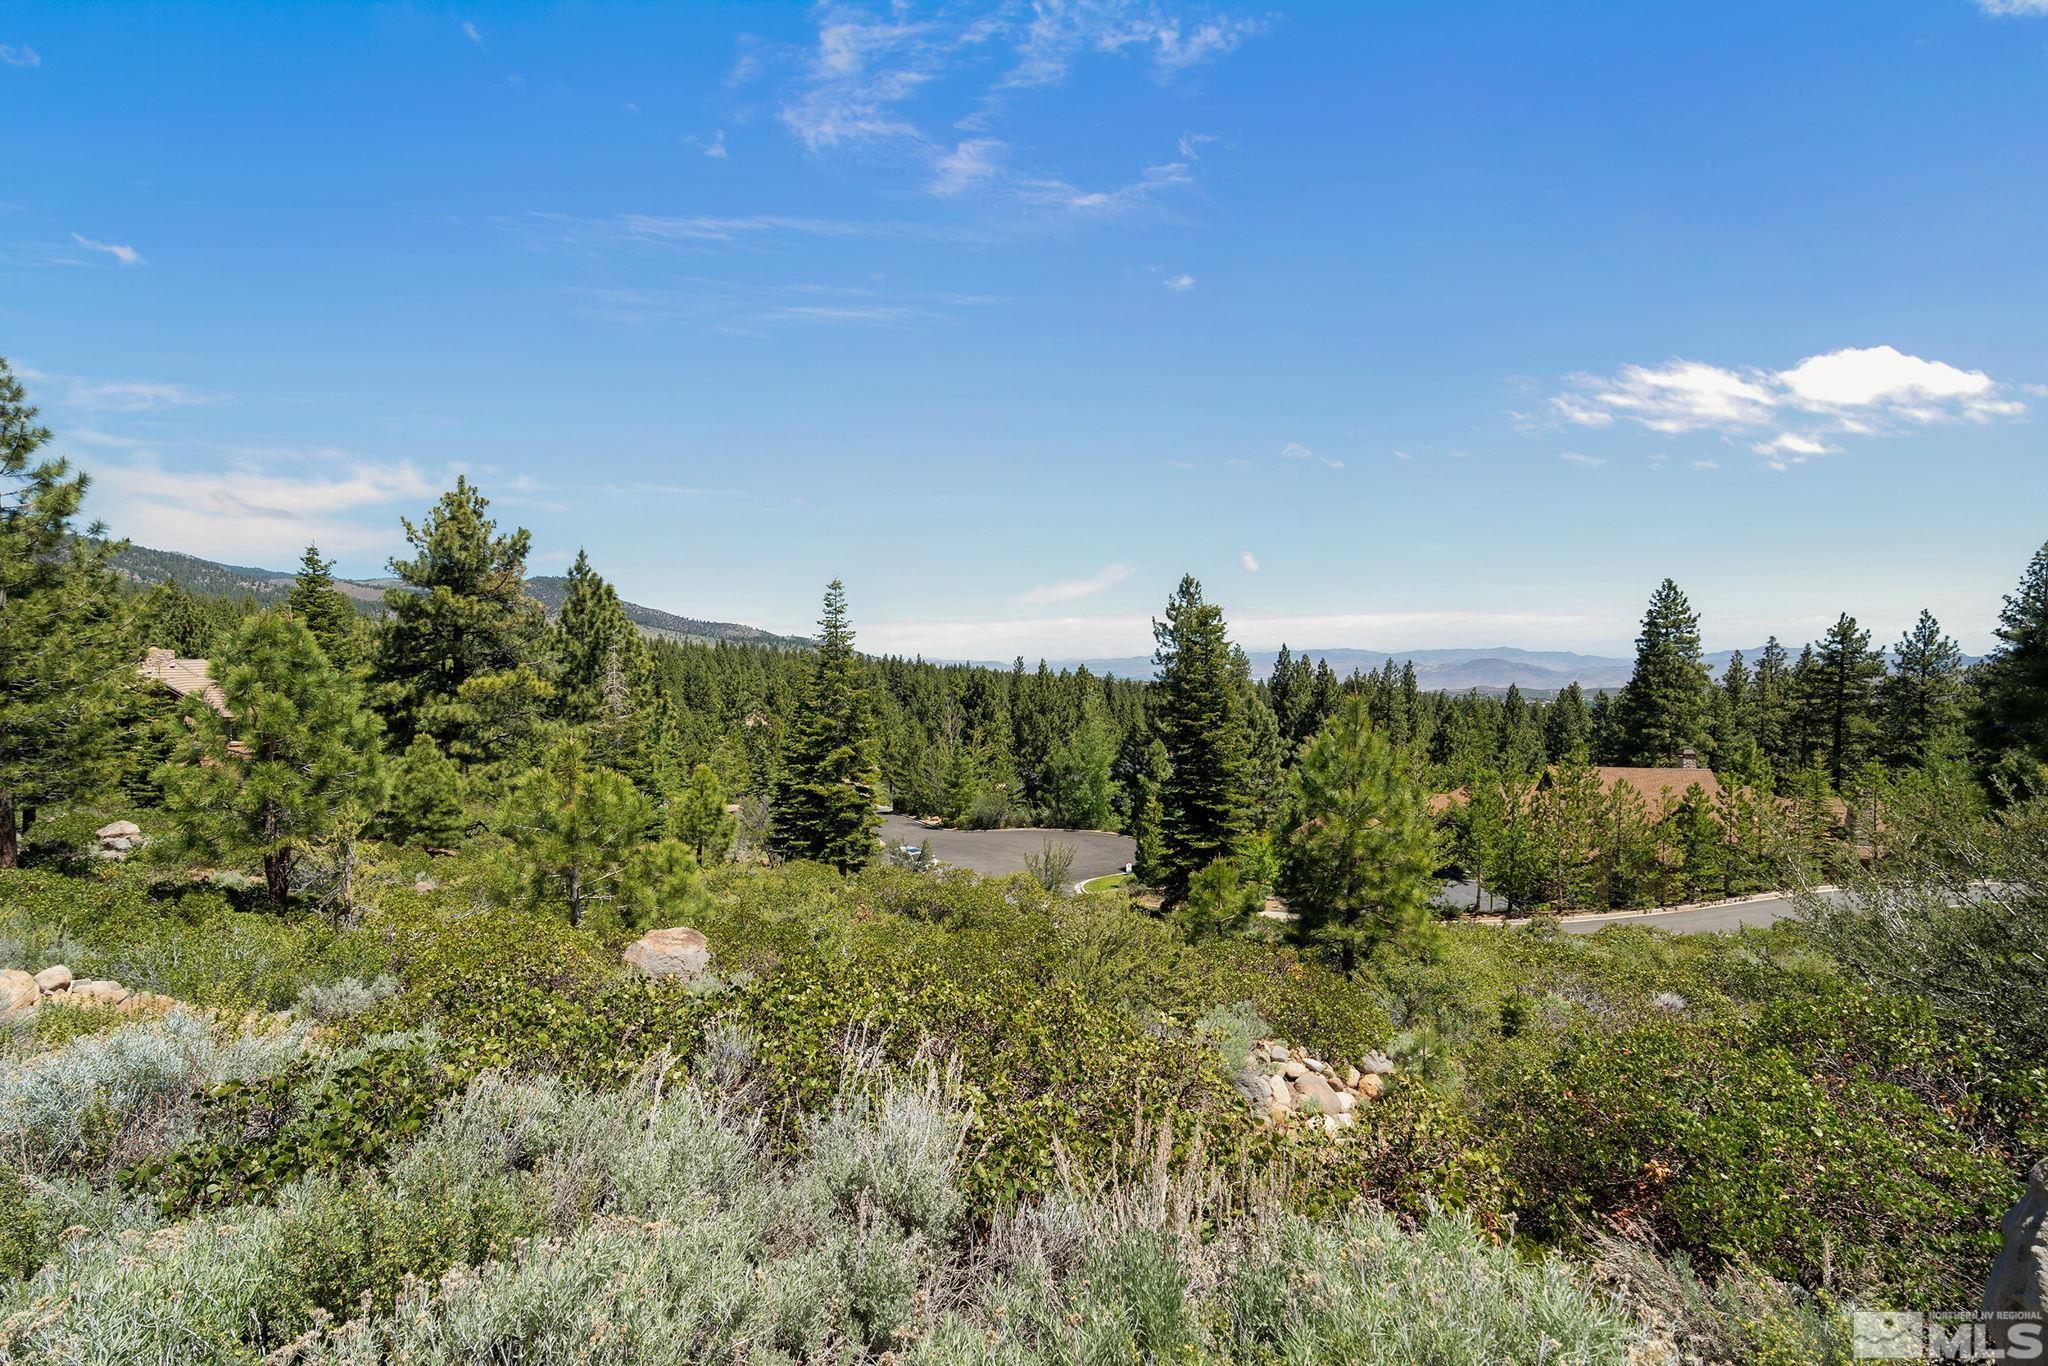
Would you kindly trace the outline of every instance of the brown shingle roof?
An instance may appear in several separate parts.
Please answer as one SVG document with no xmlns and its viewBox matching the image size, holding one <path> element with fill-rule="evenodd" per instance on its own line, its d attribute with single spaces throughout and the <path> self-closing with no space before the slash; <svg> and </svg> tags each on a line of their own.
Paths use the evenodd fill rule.
<svg viewBox="0 0 2048 1366">
<path fill-rule="evenodd" d="M 1668 797 L 1675 804 L 1696 783 L 1709 801 L 1716 798 L 1722 789 L 1714 771 L 1705 768 L 1600 766 L 1593 770 L 1602 792 L 1610 792 L 1617 786 L 1628 786 L 1638 794 L 1649 812 L 1655 813 Z M 1430 809 L 1434 815 L 1469 802 L 1469 794 L 1462 788 L 1430 797 Z M 1541 784 L 1541 779 L 1530 785 L 1532 790 Z"/>
<path fill-rule="evenodd" d="M 216 711 L 224 716 L 229 715 L 221 688 L 210 676 L 209 660 L 179 658 L 169 649 L 153 647 L 148 650 L 138 670 L 144 679 L 159 684 L 178 697 L 199 695 Z"/>
</svg>

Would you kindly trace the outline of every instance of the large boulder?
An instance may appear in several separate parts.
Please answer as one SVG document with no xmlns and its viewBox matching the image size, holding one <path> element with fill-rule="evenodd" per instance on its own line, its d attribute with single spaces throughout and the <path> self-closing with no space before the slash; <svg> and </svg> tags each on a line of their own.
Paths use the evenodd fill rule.
<svg viewBox="0 0 2048 1366">
<path fill-rule="evenodd" d="M 2003 1245 L 1988 1278 L 1982 1305 L 1984 1313 L 2020 1315 L 2039 1325 L 2048 1317 L 2048 1161 L 2036 1163 L 2029 1174 L 2027 1191 L 2006 1215 L 2002 1223 Z M 1991 1324 L 1994 1346 L 2003 1346 L 2003 1328 L 2013 1321 L 2008 1319 Z"/>
<path fill-rule="evenodd" d="M 700 932 L 685 926 L 650 931 L 623 950 L 623 961 L 647 977 L 661 979 L 672 978 L 686 981 L 699 977 L 708 970 L 711 958 L 707 940 Z"/>
<path fill-rule="evenodd" d="M 117 981 L 101 979 L 73 982 L 69 994 L 73 1000 L 82 1003 L 94 1003 L 117 1007 L 130 996 L 130 990 Z"/>
<path fill-rule="evenodd" d="M 143 833 L 134 822 L 123 820 L 101 827 L 95 832 L 98 839 L 107 840 L 122 838 L 133 839 Z"/>
<path fill-rule="evenodd" d="M 0 1017 L 4 1017 L 33 1007 L 40 998 L 41 992 L 33 975 L 17 969 L 0 970 Z"/>
<path fill-rule="evenodd" d="M 1339 1094 L 1321 1074 L 1310 1072 L 1289 1081 L 1296 1096 L 1296 1109 L 1305 1109 L 1313 1106 L 1315 1113 L 1326 1116 L 1342 1113 L 1346 1107 L 1339 1101 Z"/>
<path fill-rule="evenodd" d="M 66 991 L 73 983 L 73 973 L 69 967 L 61 964 L 46 968 L 36 974 L 34 980 L 39 990 L 46 994 Z"/>
</svg>

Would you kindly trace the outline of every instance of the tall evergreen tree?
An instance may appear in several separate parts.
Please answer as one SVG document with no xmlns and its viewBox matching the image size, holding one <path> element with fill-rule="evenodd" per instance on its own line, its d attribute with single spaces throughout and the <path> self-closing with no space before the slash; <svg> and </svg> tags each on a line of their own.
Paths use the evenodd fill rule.
<svg viewBox="0 0 2048 1366">
<path fill-rule="evenodd" d="M 812 859 L 850 872 L 873 860 L 880 821 L 876 811 L 877 776 L 872 753 L 872 710 L 863 663 L 855 651 L 842 582 L 834 579 L 826 592 L 818 642 L 805 688 L 799 696 L 774 796 L 772 843 L 783 857 Z"/>
<path fill-rule="evenodd" d="M 1713 720 L 1713 750 L 1717 764 L 1725 757 L 1743 753 L 1756 744 L 1755 691 L 1753 677 L 1740 650 L 1734 650 L 1724 669 L 1714 695 Z"/>
<path fill-rule="evenodd" d="M 1883 762 L 1898 767 L 1920 767 L 1932 756 L 1954 752 L 1963 721 L 1966 685 L 1963 655 L 1957 643 L 1945 635 L 1930 611 L 1922 610 L 1914 627 L 1904 633 L 1894 649 L 1890 673 L 1878 684 L 1879 756 Z"/>
<path fill-rule="evenodd" d="M 378 720 L 361 703 L 354 680 L 331 665 L 304 624 L 286 613 L 267 610 L 248 621 L 214 664 L 226 716 L 198 696 L 187 700 L 184 717 L 190 729 L 182 754 L 164 774 L 165 801 L 188 847 L 208 858 L 258 857 L 270 899 L 279 910 L 287 905 L 295 874 L 309 854 L 336 839 L 348 843 L 381 803 L 384 791 Z"/>
<path fill-rule="evenodd" d="M 1591 721 L 1580 684 L 1575 680 L 1568 684 L 1545 711 L 1543 733 L 1545 757 L 1553 764 L 1570 760 L 1585 762 L 1590 755 Z"/>
<path fill-rule="evenodd" d="M 1975 717 L 1975 742 L 1984 767 L 2030 788 L 2048 788 L 2048 544 L 2044 544 L 2032 559 L 2015 593 L 2006 596 L 1995 635 L 1999 643 L 1977 669 L 1978 702 Z"/>
<path fill-rule="evenodd" d="M 1837 789 L 1863 761 L 1876 731 L 1875 709 L 1876 687 L 1884 672 L 1883 656 L 1871 648 L 1869 631 L 1861 629 L 1854 618 L 1844 612 L 1814 649 L 1797 705 L 1805 714 L 1800 728 L 1817 743 L 1819 760 Z"/>
<path fill-rule="evenodd" d="M 1789 735 L 1790 673 L 1791 668 L 1785 648 L 1773 634 L 1758 659 L 1752 683 L 1754 728 L 1756 741 L 1764 757 L 1774 766 L 1782 769 L 1789 766 L 1795 756 Z"/>
<path fill-rule="evenodd" d="M 1625 763 L 1652 766 L 1674 764 L 1684 748 L 1707 749 L 1710 714 L 1710 674 L 1701 656 L 1698 619 L 1685 596 L 1673 581 L 1666 578 L 1653 594 L 1644 615 L 1633 674 L 1616 701 L 1616 716 Z"/>
<path fill-rule="evenodd" d="M 614 587 L 594 571 L 581 548 L 569 572 L 556 632 L 560 665 L 557 702 L 565 718 L 582 727 L 593 761 L 630 774 L 650 787 L 647 752 L 651 680 L 645 641 L 626 614 Z"/>
<path fill-rule="evenodd" d="M 333 562 L 321 558 L 316 545 L 308 545 L 286 603 L 292 615 L 305 624 L 331 663 L 345 672 L 353 671 L 364 661 L 367 645 L 366 623 L 352 602 L 334 586 Z"/>
<path fill-rule="evenodd" d="M 1304 749 L 1289 778 L 1289 796 L 1282 828 L 1281 886 L 1304 942 L 1335 949 L 1344 972 L 1352 972 L 1359 958 L 1379 944 L 1413 931 L 1427 920 L 1440 856 L 1426 791 L 1411 762 L 1375 731 L 1363 701 L 1353 697 Z"/>
<path fill-rule="evenodd" d="M 1141 885 L 1160 886 L 1165 877 L 1163 836 L 1164 813 L 1162 793 L 1171 765 L 1164 744 L 1155 738 L 1146 745 L 1144 762 L 1135 776 L 1130 833 L 1134 840 L 1133 876 Z"/>
<path fill-rule="evenodd" d="M 1162 890 L 1174 905 L 1186 895 L 1189 877 L 1216 860 L 1234 856 L 1248 831 L 1249 762 L 1241 694 L 1221 607 L 1206 602 L 1194 577 L 1185 576 L 1167 605 L 1165 620 L 1154 620 L 1157 680 L 1153 719 L 1171 765 L 1161 791 Z"/>
<path fill-rule="evenodd" d="M 123 708 L 122 689 L 133 676 L 120 593 L 109 563 L 114 547 L 99 540 L 100 526 L 80 528 L 75 522 L 90 481 L 62 459 L 38 456 L 50 437 L 4 359 L 0 359 L 0 869 L 17 866 L 21 840 L 42 808 L 85 798 L 111 782 L 115 771 L 114 747 Z"/>
<path fill-rule="evenodd" d="M 1268 692 L 1278 731 L 1290 763 L 1294 753 L 1312 731 L 1307 725 L 1314 701 L 1314 670 L 1307 658 L 1294 656 L 1284 642 L 1280 647 L 1269 682 Z"/>
<path fill-rule="evenodd" d="M 408 743 L 416 733 L 429 733 L 452 755 L 471 760 L 494 757 L 509 741 L 529 733 L 553 692 L 543 673 L 548 628 L 542 605 L 524 591 L 524 574 L 531 535 L 523 528 L 501 537 L 487 514 L 488 500 L 462 476 L 421 523 L 401 522 L 415 556 L 389 564 L 404 586 L 386 590 L 387 621 L 381 634 L 374 675 L 378 702 L 395 737 Z"/>
</svg>

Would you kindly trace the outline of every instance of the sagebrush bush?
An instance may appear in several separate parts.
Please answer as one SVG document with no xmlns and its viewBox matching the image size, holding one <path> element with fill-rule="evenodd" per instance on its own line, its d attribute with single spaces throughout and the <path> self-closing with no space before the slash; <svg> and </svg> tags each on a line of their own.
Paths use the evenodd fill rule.
<svg viewBox="0 0 2048 1366">
<path fill-rule="evenodd" d="M 42 1173 L 109 1169 L 165 1151 L 189 1135 L 197 1110 L 195 1091 L 227 1081 L 272 1076 L 300 1054 L 306 1037 L 302 1025 L 244 1033 L 181 1009 L 162 1016 L 79 1037 L 53 1050 L 0 1062 L 0 1151 Z"/>
</svg>

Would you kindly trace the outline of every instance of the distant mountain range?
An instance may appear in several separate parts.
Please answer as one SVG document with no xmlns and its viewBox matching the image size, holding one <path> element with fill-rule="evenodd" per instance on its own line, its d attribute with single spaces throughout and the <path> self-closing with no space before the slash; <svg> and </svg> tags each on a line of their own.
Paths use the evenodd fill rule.
<svg viewBox="0 0 2048 1366">
<path fill-rule="evenodd" d="M 116 569 L 144 586 L 173 581 L 199 596 L 252 596 L 265 603 L 284 599 L 295 580 L 292 572 L 220 563 L 176 552 L 131 546 L 115 557 Z M 814 643 L 806 638 L 776 634 L 750 625 L 689 618 L 630 602 L 621 602 L 626 615 L 648 636 L 683 641 L 743 643 L 794 649 L 808 648 Z M 367 616 L 383 616 L 383 592 L 398 582 L 393 578 L 336 581 L 336 588 L 357 602 Z M 537 576 L 525 580 L 525 589 L 553 615 L 558 613 L 566 593 L 567 580 L 560 576 Z"/>
<path fill-rule="evenodd" d="M 1633 658 L 1595 656 L 1564 651 L 1535 651 L 1505 646 L 1490 648 L 1444 648 L 1407 651 L 1378 651 L 1350 648 L 1296 650 L 1297 657 L 1326 661 L 1340 677 L 1379 669 L 1388 661 L 1414 663 L 1419 686 L 1429 691 L 1498 693 L 1516 685 L 1526 694 L 1541 696 L 1557 692 L 1576 680 L 1585 691 L 1616 690 L 1627 682 L 1633 667 Z M 1150 656 L 1058 661 L 1054 667 L 1085 666 L 1097 674 L 1111 673 L 1124 678 L 1150 678 L 1154 671 Z M 1269 677 L 1278 653 L 1274 650 L 1247 652 L 1255 677 Z M 1732 651 L 1721 651 L 1704 657 L 1717 677 L 1726 665 Z M 1754 661 L 1762 646 L 1742 651 L 1746 659 Z"/>
</svg>

